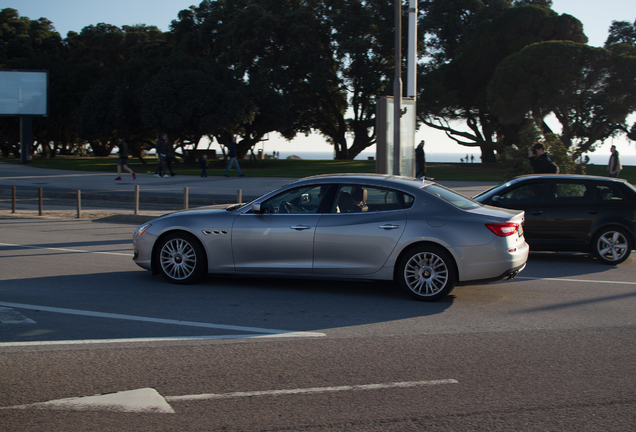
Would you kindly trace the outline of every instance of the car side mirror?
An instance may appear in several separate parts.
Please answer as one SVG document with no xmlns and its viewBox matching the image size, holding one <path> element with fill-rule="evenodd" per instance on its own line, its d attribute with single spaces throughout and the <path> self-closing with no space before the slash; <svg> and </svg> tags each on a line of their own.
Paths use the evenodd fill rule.
<svg viewBox="0 0 636 432">
<path fill-rule="evenodd" d="M 261 203 L 253 203 L 252 206 L 252 212 L 258 214 L 263 213 L 261 205 Z"/>
<path fill-rule="evenodd" d="M 305 193 L 301 195 L 300 200 L 300 204 L 307 204 L 311 202 L 312 200 L 312 196 L 310 195 L 311 194 Z"/>
<path fill-rule="evenodd" d="M 502 205 L 501 201 L 501 197 L 498 195 L 496 195 L 491 198 L 492 205 L 496 206 L 500 206 Z"/>
</svg>

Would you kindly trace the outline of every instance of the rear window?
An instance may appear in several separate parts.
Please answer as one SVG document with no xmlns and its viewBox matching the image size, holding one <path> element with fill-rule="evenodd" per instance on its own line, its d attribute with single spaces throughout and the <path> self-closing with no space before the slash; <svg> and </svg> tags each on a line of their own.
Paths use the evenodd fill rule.
<svg viewBox="0 0 636 432">
<path fill-rule="evenodd" d="M 444 187 L 440 185 L 427 185 L 423 190 L 449 203 L 458 208 L 465 210 L 473 209 L 481 206 L 480 204 L 450 189 Z"/>
</svg>

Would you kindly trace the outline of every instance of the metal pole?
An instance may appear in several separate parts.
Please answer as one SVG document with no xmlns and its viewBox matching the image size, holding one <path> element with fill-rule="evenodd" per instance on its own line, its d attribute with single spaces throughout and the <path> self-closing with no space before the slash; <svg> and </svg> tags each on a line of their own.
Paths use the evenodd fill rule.
<svg viewBox="0 0 636 432">
<path fill-rule="evenodd" d="M 243 190 L 239 189 L 237 191 L 237 203 L 242 203 L 242 191 Z"/>
<path fill-rule="evenodd" d="M 134 214 L 137 215 L 139 214 L 139 185 L 135 185 L 135 189 L 134 208 Z"/>
<path fill-rule="evenodd" d="M 12 188 L 12 213 L 16 213 L 16 188 L 14 185 Z"/>
<path fill-rule="evenodd" d="M 393 175 L 400 175 L 400 125 L 401 109 L 402 91 L 401 68 L 401 5 L 401 0 L 394 0 L 395 18 L 395 64 L 394 87 L 394 117 L 393 160 Z"/>
<path fill-rule="evenodd" d="M 184 208 L 186 211 L 189 207 L 189 200 L 188 187 L 184 187 Z"/>
<path fill-rule="evenodd" d="M 418 12 L 417 5 L 417 0 L 410 0 L 409 5 L 409 26 L 408 31 L 409 35 L 408 40 L 407 83 L 407 96 L 415 98 L 417 90 L 417 16 Z"/>
<path fill-rule="evenodd" d="M 81 218 L 81 190 L 77 190 L 77 217 L 78 219 Z"/>
<path fill-rule="evenodd" d="M 43 214 L 43 189 L 41 188 L 39 188 L 39 216 L 42 216 Z"/>
</svg>

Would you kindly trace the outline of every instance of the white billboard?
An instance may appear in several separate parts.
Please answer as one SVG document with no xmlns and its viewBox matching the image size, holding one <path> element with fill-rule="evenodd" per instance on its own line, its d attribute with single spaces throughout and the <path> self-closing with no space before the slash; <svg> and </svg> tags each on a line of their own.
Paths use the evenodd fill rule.
<svg viewBox="0 0 636 432">
<path fill-rule="evenodd" d="M 48 115 L 47 106 L 48 71 L 29 71 L 7 70 L 0 70 L 0 115 L 7 116 L 44 116 Z"/>
</svg>

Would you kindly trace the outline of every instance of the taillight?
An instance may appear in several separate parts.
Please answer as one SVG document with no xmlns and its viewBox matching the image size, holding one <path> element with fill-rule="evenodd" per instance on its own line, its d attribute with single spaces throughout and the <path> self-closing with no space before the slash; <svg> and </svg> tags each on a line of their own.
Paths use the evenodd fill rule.
<svg viewBox="0 0 636 432">
<path fill-rule="evenodd" d="M 519 232 L 519 224 L 510 222 L 503 223 L 499 223 L 485 224 L 492 232 L 498 236 L 503 237 L 509 236 L 515 234 Z"/>
</svg>

